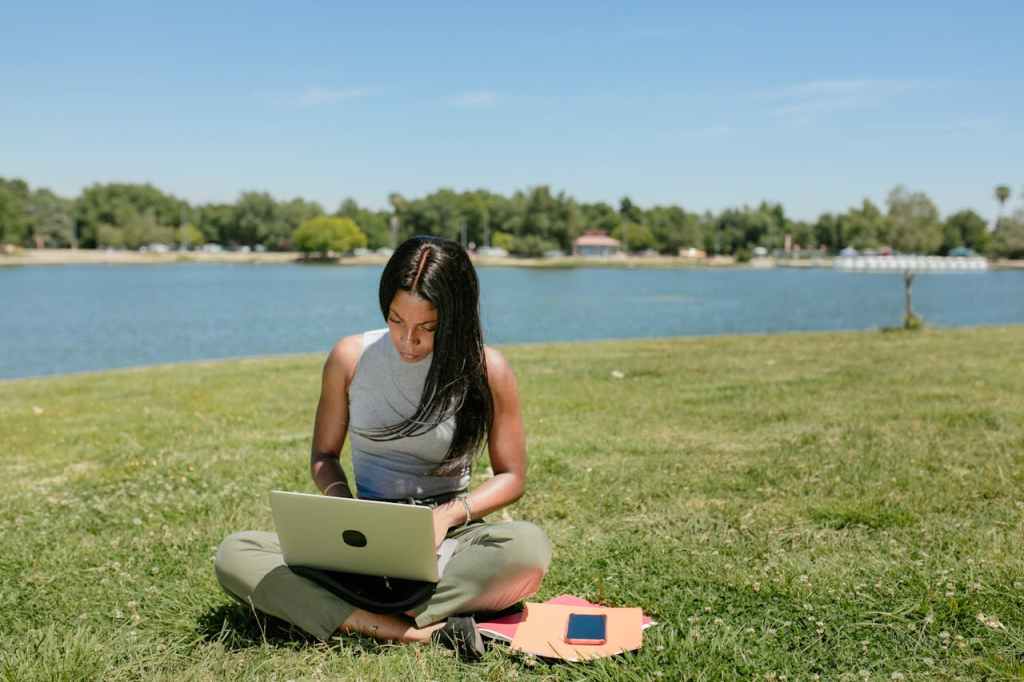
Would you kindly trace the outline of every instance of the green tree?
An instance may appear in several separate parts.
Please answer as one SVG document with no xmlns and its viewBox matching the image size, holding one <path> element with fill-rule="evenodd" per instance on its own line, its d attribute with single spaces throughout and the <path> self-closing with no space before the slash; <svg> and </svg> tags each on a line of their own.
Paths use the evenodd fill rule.
<svg viewBox="0 0 1024 682">
<path fill-rule="evenodd" d="M 124 248 L 125 244 L 125 237 L 122 229 L 108 223 L 104 223 L 96 226 L 94 239 L 96 248 L 112 248 L 117 249 Z"/>
<path fill-rule="evenodd" d="M 790 227 L 790 234 L 792 238 L 792 244 L 794 248 L 798 248 L 805 249 L 817 247 L 817 242 L 815 238 L 814 225 L 805 221 L 794 221 Z"/>
<path fill-rule="evenodd" d="M 1002 212 L 1008 199 L 1011 197 L 1011 191 L 1008 185 L 1001 184 L 996 186 L 994 190 L 994 194 L 999 204 L 999 213 L 997 219 L 1002 216 Z"/>
<path fill-rule="evenodd" d="M 989 235 L 986 224 L 983 218 L 973 210 L 964 209 L 948 217 L 943 225 L 943 236 L 942 253 L 947 254 L 950 250 L 961 246 L 970 248 L 979 253 L 987 253 L 989 245 Z"/>
<path fill-rule="evenodd" d="M 356 248 L 365 247 L 367 243 L 366 235 L 362 232 L 350 218 L 344 218 L 324 216 L 317 216 L 306 221 L 292 234 L 291 241 L 297 249 L 307 254 L 313 253 L 326 258 L 329 252 L 346 253 Z"/>
<path fill-rule="evenodd" d="M 651 229 L 645 225 L 630 222 L 626 222 L 612 235 L 621 241 L 629 252 L 637 252 L 653 247 L 655 242 Z"/>
<path fill-rule="evenodd" d="M 401 223 L 399 241 L 415 234 L 423 234 L 437 236 L 458 241 L 460 237 L 461 204 L 459 196 L 452 189 L 443 188 L 420 199 L 405 201 L 399 213 Z"/>
<path fill-rule="evenodd" d="M 735 254 L 740 249 L 749 250 L 756 246 L 762 246 L 768 248 L 779 248 L 783 246 L 785 232 L 790 224 L 781 205 L 763 202 L 756 210 L 745 205 L 742 209 L 726 209 L 714 220 L 712 233 L 710 237 L 710 251 L 716 253 Z"/>
<path fill-rule="evenodd" d="M 650 227 L 654 242 L 653 247 L 662 253 L 676 255 L 681 248 L 704 248 L 704 235 L 699 215 L 687 212 L 678 206 L 656 206 L 644 212 L 644 224 Z"/>
<path fill-rule="evenodd" d="M 149 184 L 111 183 L 93 185 L 85 189 L 75 203 L 74 215 L 78 240 L 83 247 L 91 247 L 97 245 L 96 230 L 100 224 L 107 224 L 132 232 L 126 221 L 139 223 L 140 217 L 148 223 L 167 228 L 175 228 L 190 220 L 191 210 L 187 202 L 165 193 Z M 138 224 L 133 227 L 139 233 L 144 231 Z"/>
<path fill-rule="evenodd" d="M 121 205 L 116 213 L 116 223 L 119 227 L 123 236 L 123 246 L 130 249 L 134 249 L 151 244 L 173 245 L 176 241 L 176 228 L 159 223 L 155 213 L 152 209 L 140 212 L 130 205 Z"/>
<path fill-rule="evenodd" d="M 851 246 L 859 250 L 876 249 L 886 240 L 890 231 L 886 217 L 874 203 L 865 198 L 860 208 L 850 208 L 845 215 L 840 216 L 842 239 L 842 243 L 839 247 Z"/>
<path fill-rule="evenodd" d="M 832 214 L 827 212 L 820 215 L 812 228 L 815 240 L 819 244 L 824 246 L 831 252 L 836 253 L 844 248 L 844 244 L 842 230 L 842 224 L 838 217 Z"/>
<path fill-rule="evenodd" d="M 534 234 L 524 235 L 525 236 L 512 237 L 508 250 L 514 255 L 524 257 L 539 258 L 549 251 L 557 250 L 559 245 L 553 241 L 544 239 Z"/>
<path fill-rule="evenodd" d="M 937 252 L 943 242 L 943 231 L 939 219 L 939 212 L 934 203 L 923 192 L 910 192 L 902 186 L 896 186 L 888 196 L 888 221 L 890 229 L 890 244 L 895 250 L 906 253 L 930 254 Z"/>
<path fill-rule="evenodd" d="M 992 235 L 992 252 L 1001 257 L 1013 259 L 1024 259 L 1024 209 L 1019 209 L 1010 216 L 1000 219 L 995 230 Z"/>
<path fill-rule="evenodd" d="M 11 180 L 0 178 L 0 243 L 23 244 L 29 235 L 29 215 L 27 210 L 30 197 L 29 185 L 23 180 L 19 179 Z"/>
<path fill-rule="evenodd" d="M 209 204 L 198 208 L 198 228 L 202 234 L 204 242 L 221 243 L 226 243 L 232 235 L 237 233 L 237 221 L 235 207 L 231 204 Z"/>
<path fill-rule="evenodd" d="M 601 230 L 610 234 L 618 228 L 622 221 L 621 217 L 609 204 L 602 202 L 579 205 L 580 216 L 583 230 Z"/>
<path fill-rule="evenodd" d="M 507 232 L 497 231 L 493 233 L 491 240 L 493 246 L 497 248 L 501 248 L 511 253 L 514 247 L 515 237 Z"/>
<path fill-rule="evenodd" d="M 640 223 L 643 221 L 643 212 L 641 208 L 632 202 L 633 201 L 627 196 L 620 198 L 619 213 L 622 220 L 627 222 Z"/>
<path fill-rule="evenodd" d="M 488 246 L 491 238 L 491 212 L 489 208 L 491 202 L 491 196 L 487 191 L 478 190 L 473 192 L 463 194 L 463 202 L 462 213 L 467 226 L 468 240 L 478 246 Z"/>
<path fill-rule="evenodd" d="M 390 213 L 386 211 L 374 211 L 360 207 L 354 199 L 348 198 L 343 201 L 335 213 L 336 216 L 350 218 L 366 235 L 369 248 L 376 249 L 391 246 L 390 225 Z"/>
<path fill-rule="evenodd" d="M 319 203 L 299 198 L 295 198 L 287 202 L 283 202 L 278 205 L 281 221 L 273 223 L 278 232 L 269 234 L 263 243 L 270 248 L 278 250 L 288 250 L 291 246 L 290 237 L 306 220 L 325 214 L 324 208 Z"/>
<path fill-rule="evenodd" d="M 28 229 L 35 248 L 60 248 L 76 246 L 74 219 L 72 214 L 74 203 L 57 195 L 48 189 L 36 189 L 28 198 L 26 209 L 28 216 Z"/>
<path fill-rule="evenodd" d="M 176 232 L 176 241 L 180 246 L 191 249 L 204 244 L 204 235 L 194 224 L 188 223 L 178 228 Z"/>
<path fill-rule="evenodd" d="M 284 212 L 269 193 L 250 191 L 242 193 L 235 205 L 235 219 L 228 234 L 222 234 L 222 238 L 230 244 L 253 245 L 261 244 L 273 249 L 285 248 L 292 233 Z"/>
</svg>

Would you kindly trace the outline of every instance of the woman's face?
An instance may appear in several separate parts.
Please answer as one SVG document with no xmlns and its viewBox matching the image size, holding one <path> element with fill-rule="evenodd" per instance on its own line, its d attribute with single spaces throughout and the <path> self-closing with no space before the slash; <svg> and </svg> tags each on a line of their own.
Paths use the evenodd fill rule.
<svg viewBox="0 0 1024 682">
<path fill-rule="evenodd" d="M 415 294 L 400 289 L 393 298 L 389 309 L 388 320 L 389 335 L 402 361 L 413 363 L 424 359 L 432 352 L 435 332 L 438 326 L 438 317 L 436 308 L 428 301 Z"/>
</svg>

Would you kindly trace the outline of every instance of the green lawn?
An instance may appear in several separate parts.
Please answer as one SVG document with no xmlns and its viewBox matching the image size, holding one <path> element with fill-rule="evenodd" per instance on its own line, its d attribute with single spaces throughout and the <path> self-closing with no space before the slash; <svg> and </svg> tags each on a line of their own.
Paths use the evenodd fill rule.
<svg viewBox="0 0 1024 682">
<path fill-rule="evenodd" d="M 510 347 L 504 349 L 518 375 L 531 447 L 528 494 L 509 512 L 546 528 L 556 555 L 538 598 L 568 593 L 616 606 L 641 606 L 659 621 L 637 654 L 585 665 L 549 665 L 494 647 L 480 666 L 464 666 L 443 650 L 347 638 L 320 645 L 277 623 L 256 618 L 221 592 L 212 574 L 212 555 L 221 538 L 236 529 L 272 528 L 266 492 L 273 488 L 313 491 L 307 472 L 308 446 L 322 358 L 307 356 L 192 364 L 0 383 L 0 680 L 361 679 L 810 679 L 889 679 L 1022 678 L 1024 668 L 1024 327 L 896 333 L 873 332 L 731 337 Z"/>
</svg>

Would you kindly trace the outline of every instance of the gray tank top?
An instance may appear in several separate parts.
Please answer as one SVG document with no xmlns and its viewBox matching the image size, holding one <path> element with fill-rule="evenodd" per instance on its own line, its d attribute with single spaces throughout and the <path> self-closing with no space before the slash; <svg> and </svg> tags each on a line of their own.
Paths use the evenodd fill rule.
<svg viewBox="0 0 1024 682">
<path fill-rule="evenodd" d="M 426 498 L 449 493 L 461 492 L 469 488 L 469 462 L 449 476 L 439 476 L 431 474 L 443 460 L 453 437 L 455 421 L 452 416 L 430 431 L 416 436 L 387 441 L 373 441 L 358 432 L 393 425 L 415 414 L 433 355 L 415 363 L 403 362 L 391 342 L 387 328 L 363 333 L 363 350 L 349 387 L 349 435 L 358 497 L 366 499 Z"/>
</svg>

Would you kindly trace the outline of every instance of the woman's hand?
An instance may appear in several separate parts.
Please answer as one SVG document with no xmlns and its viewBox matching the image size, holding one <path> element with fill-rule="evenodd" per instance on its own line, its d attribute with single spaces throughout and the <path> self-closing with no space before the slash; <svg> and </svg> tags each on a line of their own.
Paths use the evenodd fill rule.
<svg viewBox="0 0 1024 682">
<path fill-rule="evenodd" d="M 449 530 L 453 526 L 461 524 L 465 515 L 461 503 L 454 500 L 438 506 L 432 510 L 435 542 L 435 549 L 439 547 L 446 537 Z"/>
</svg>

